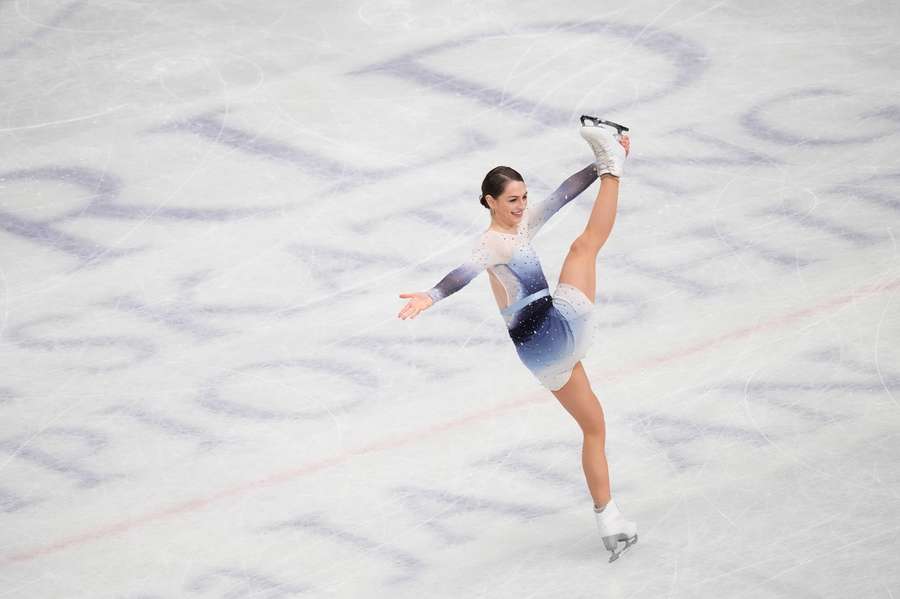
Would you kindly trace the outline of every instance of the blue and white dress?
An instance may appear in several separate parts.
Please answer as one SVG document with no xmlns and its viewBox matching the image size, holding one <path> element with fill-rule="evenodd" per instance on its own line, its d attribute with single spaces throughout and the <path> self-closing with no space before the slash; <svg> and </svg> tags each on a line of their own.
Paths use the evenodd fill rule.
<svg viewBox="0 0 900 599">
<path fill-rule="evenodd" d="M 590 186 L 598 178 L 593 163 L 570 177 L 544 201 L 533 207 L 527 206 L 515 234 L 508 234 L 488 229 L 477 238 L 468 261 L 451 271 L 427 293 L 435 303 L 461 289 L 485 269 L 489 272 L 493 289 L 513 343 L 522 362 L 547 389 L 557 390 L 566 384 L 576 363 L 585 356 L 593 338 L 593 300 L 573 285 L 559 283 L 551 296 L 538 256 L 530 242 L 552 215 Z"/>
</svg>

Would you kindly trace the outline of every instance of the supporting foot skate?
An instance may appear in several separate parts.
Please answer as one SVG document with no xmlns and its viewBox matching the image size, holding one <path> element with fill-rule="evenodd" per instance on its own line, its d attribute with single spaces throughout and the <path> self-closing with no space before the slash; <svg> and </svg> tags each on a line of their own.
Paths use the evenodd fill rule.
<svg viewBox="0 0 900 599">
<path fill-rule="evenodd" d="M 616 560 L 632 546 L 637 543 L 638 535 L 636 534 L 632 537 L 628 537 L 623 534 L 618 534 L 602 538 L 606 549 L 610 551 L 611 555 L 608 561 L 611 563 Z M 625 545 L 620 549 L 618 548 L 621 541 Z"/>
<path fill-rule="evenodd" d="M 625 520 L 615 503 L 611 500 L 602 510 L 594 509 L 598 527 L 603 542 L 606 549 L 611 552 L 610 563 L 616 560 L 633 545 L 637 543 L 638 538 L 637 531 L 637 525 L 633 522 Z M 624 543 L 624 546 L 620 548 L 620 543 Z"/>
</svg>

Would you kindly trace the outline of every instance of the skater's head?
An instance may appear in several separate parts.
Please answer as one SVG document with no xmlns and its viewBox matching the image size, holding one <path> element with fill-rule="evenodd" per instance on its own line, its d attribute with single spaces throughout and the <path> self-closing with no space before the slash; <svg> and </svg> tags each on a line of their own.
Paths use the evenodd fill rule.
<svg viewBox="0 0 900 599">
<path fill-rule="evenodd" d="M 510 228 L 515 227 L 521 219 L 527 203 L 527 190 L 522 177 L 516 170 L 506 166 L 498 166 L 489 171 L 482 182 L 480 203 L 491 211 L 492 221 Z"/>
</svg>

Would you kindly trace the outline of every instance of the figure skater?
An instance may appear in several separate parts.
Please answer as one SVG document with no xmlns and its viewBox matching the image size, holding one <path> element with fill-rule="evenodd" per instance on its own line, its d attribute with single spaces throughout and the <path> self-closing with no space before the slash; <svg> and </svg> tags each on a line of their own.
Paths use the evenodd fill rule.
<svg viewBox="0 0 900 599">
<path fill-rule="evenodd" d="M 461 289 L 484 270 L 488 271 L 492 290 L 520 359 L 544 387 L 549 389 L 577 422 L 583 433 L 582 464 L 604 546 L 611 552 L 610 563 L 638 540 L 636 523 L 624 519 L 612 498 L 605 449 L 605 423 L 603 410 L 593 391 L 581 362 L 591 342 L 596 276 L 596 256 L 610 234 L 616 216 L 620 175 L 630 148 L 626 127 L 585 115 L 580 133 L 593 149 L 596 161 L 569 177 L 543 202 L 529 209 L 527 189 L 521 175 L 510 167 L 499 166 L 488 172 L 482 184 L 481 204 L 491 212 L 490 227 L 478 237 L 468 261 L 453 270 L 426 292 L 402 293 L 398 296 L 409 300 L 397 315 L 402 319 L 413 318 L 437 302 Z M 601 184 L 585 229 L 572 243 L 563 265 L 555 292 L 551 295 L 537 255 L 530 242 L 549 218 L 590 186 L 599 176 Z"/>
</svg>

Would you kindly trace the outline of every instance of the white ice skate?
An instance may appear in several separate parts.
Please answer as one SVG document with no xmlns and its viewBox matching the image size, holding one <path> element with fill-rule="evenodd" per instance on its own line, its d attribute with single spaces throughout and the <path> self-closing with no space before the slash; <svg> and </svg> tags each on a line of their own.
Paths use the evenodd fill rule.
<svg viewBox="0 0 900 599">
<path fill-rule="evenodd" d="M 595 155 L 598 175 L 610 174 L 621 178 L 626 158 L 626 151 L 619 141 L 622 133 L 628 131 L 627 127 L 597 118 L 584 115 L 581 119 L 581 135 L 590 145 Z"/>
<path fill-rule="evenodd" d="M 600 513 L 595 506 L 594 510 L 598 526 L 605 548 L 611 552 L 610 563 L 614 561 L 638 540 L 636 523 L 624 519 L 614 501 L 611 500 Z M 619 542 L 625 542 L 624 548 L 619 549 Z"/>
</svg>

